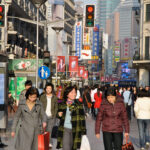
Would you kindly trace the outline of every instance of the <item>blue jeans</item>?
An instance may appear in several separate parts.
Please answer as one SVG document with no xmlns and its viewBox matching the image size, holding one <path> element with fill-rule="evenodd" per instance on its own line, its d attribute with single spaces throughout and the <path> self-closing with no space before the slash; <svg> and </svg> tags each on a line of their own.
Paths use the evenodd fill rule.
<svg viewBox="0 0 150 150">
<path fill-rule="evenodd" d="M 149 119 L 145 120 L 147 119 L 143 120 L 145 119 L 137 119 L 138 126 L 139 130 L 140 146 L 141 147 L 145 147 L 146 142 L 150 142 L 149 129 L 150 120 Z"/>
</svg>

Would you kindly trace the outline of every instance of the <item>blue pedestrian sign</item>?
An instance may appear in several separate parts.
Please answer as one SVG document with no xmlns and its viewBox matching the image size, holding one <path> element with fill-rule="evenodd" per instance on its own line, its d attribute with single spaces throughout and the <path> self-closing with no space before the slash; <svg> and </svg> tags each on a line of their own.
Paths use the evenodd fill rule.
<svg viewBox="0 0 150 150">
<path fill-rule="evenodd" d="M 38 76 L 42 79 L 47 79 L 50 75 L 50 69 L 49 68 L 45 66 L 41 66 L 38 70 Z"/>
</svg>

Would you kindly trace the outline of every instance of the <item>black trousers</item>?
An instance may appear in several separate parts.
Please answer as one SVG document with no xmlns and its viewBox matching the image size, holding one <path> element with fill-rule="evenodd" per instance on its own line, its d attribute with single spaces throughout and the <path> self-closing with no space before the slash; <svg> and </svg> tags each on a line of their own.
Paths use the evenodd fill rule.
<svg viewBox="0 0 150 150">
<path fill-rule="evenodd" d="M 122 132 L 120 133 L 104 132 L 103 133 L 103 138 L 105 150 L 121 150 L 121 148 L 123 141 L 123 133 Z"/>
</svg>

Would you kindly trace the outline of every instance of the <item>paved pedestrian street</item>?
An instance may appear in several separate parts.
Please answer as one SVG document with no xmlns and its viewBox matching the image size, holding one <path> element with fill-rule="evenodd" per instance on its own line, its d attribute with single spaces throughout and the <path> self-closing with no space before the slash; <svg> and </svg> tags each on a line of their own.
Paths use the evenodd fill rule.
<svg viewBox="0 0 150 150">
<path fill-rule="evenodd" d="M 89 116 L 86 121 L 87 121 L 87 133 L 91 147 L 91 150 L 104 150 L 103 144 L 103 140 L 102 135 L 101 133 L 101 137 L 100 139 L 96 139 L 95 134 L 95 121 L 91 118 L 93 117 Z M 132 142 L 135 148 L 135 150 L 139 150 L 139 137 L 138 132 L 137 123 L 135 118 L 133 118 L 131 122 L 130 129 L 130 139 Z M 8 147 L 6 148 L 0 148 L 0 150 L 16 150 L 12 147 L 14 147 L 14 140 L 16 139 L 11 138 L 10 135 L 10 128 L 12 123 L 12 119 L 13 119 L 14 118 L 9 119 L 9 123 L 7 132 L 6 136 L 2 138 L 2 141 L 6 144 L 8 144 Z M 54 144 L 52 150 L 56 150 L 56 141 L 54 138 Z"/>
</svg>

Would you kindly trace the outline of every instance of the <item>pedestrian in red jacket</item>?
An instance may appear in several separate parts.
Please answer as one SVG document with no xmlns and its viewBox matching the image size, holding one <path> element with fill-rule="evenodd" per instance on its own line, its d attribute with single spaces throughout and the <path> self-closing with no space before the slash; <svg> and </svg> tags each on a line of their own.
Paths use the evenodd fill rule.
<svg viewBox="0 0 150 150">
<path fill-rule="evenodd" d="M 97 93 L 94 94 L 95 104 L 94 103 L 95 114 L 97 117 L 98 111 L 99 109 L 102 101 L 102 97 L 101 88 L 98 88 Z"/>
<path fill-rule="evenodd" d="M 102 124 L 102 126 L 103 138 L 105 150 L 113 150 L 113 146 L 111 145 L 114 145 L 114 149 L 117 150 L 121 150 L 121 148 L 123 141 L 123 129 L 125 133 L 124 136 L 127 138 L 129 135 L 129 123 L 125 106 L 123 102 L 123 100 L 120 96 L 116 96 L 116 91 L 114 87 L 111 87 L 107 90 L 106 99 L 103 99 L 102 103 L 97 116 L 95 127 L 95 133 L 97 138 L 100 138 L 100 129 Z"/>
</svg>

